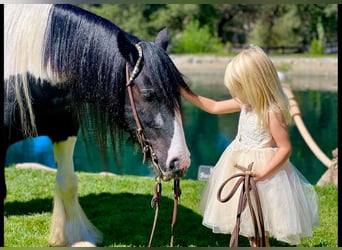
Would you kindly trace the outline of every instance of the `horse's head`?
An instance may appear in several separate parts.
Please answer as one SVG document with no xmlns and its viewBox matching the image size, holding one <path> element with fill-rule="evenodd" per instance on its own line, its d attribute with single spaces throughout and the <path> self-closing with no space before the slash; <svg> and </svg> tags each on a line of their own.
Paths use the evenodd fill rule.
<svg viewBox="0 0 342 250">
<path fill-rule="evenodd" d="M 156 160 L 150 155 L 154 164 L 156 172 L 161 175 L 164 180 L 183 177 L 190 164 L 190 155 L 185 140 L 182 123 L 181 114 L 181 107 L 180 86 L 186 87 L 184 80 L 166 53 L 166 49 L 168 42 L 167 32 L 164 30 L 158 34 L 154 43 L 148 42 L 143 42 L 139 44 L 142 51 L 142 55 L 141 64 L 137 66 L 138 70 L 134 80 L 131 84 L 131 88 L 133 99 L 131 102 L 127 93 L 125 108 L 125 117 L 127 129 L 134 138 L 138 141 L 137 130 L 141 125 L 143 136 L 143 145 L 151 149 L 152 154 L 155 153 Z M 126 40 L 124 45 L 121 40 L 125 40 L 122 36 L 118 41 L 120 51 L 127 61 L 128 76 L 132 75 L 134 67 L 139 59 L 139 54 L 136 46 L 131 44 Z M 136 117 L 134 117 L 134 108 L 136 111 Z"/>
</svg>

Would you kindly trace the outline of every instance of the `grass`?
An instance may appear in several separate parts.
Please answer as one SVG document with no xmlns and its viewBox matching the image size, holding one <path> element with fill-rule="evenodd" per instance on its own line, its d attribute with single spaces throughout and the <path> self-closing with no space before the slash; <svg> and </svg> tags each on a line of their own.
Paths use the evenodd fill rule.
<svg viewBox="0 0 342 250">
<path fill-rule="evenodd" d="M 93 223 L 103 234 L 103 241 L 102 246 L 108 247 L 147 246 L 153 222 L 154 210 L 149 206 L 153 193 L 154 179 L 146 177 L 126 176 L 105 176 L 83 173 L 77 173 L 79 182 L 79 190 L 80 202 L 85 212 Z M 8 193 L 5 203 L 5 247 L 12 247 L 45 247 L 49 246 L 48 240 L 54 185 L 55 173 L 38 170 L 24 170 L 11 167 L 5 169 Z M 197 205 L 200 199 L 200 193 L 206 182 L 201 181 L 183 180 L 181 184 L 182 194 L 179 204 L 174 243 L 175 246 L 198 247 L 208 247 L 213 246 L 226 247 L 229 243 L 229 235 L 214 234 L 208 229 L 201 225 L 201 216 L 198 210 Z M 313 238 L 303 240 L 299 247 L 337 247 L 337 188 L 331 185 L 323 187 L 316 187 L 320 202 L 320 227 L 315 229 Z M 171 221 L 173 205 L 173 182 L 163 183 L 162 196 L 159 217 L 152 245 L 158 247 L 169 246 Z M 271 245 L 281 247 L 288 246 L 271 238 Z M 241 237 L 239 241 L 239 246 L 249 246 L 245 238 Z"/>
</svg>

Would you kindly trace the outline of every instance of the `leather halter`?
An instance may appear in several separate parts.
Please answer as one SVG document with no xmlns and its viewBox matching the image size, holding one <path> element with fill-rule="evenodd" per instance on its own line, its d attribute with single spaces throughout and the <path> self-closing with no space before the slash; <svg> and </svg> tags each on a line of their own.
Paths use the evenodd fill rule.
<svg viewBox="0 0 342 250">
<path fill-rule="evenodd" d="M 135 45 L 139 53 L 139 57 L 135 65 L 131 74 L 129 74 L 128 63 L 126 63 L 126 85 L 135 121 L 137 127 L 136 131 L 137 137 L 142 149 L 143 155 L 143 163 L 145 163 L 146 157 L 148 152 L 150 154 L 151 160 L 155 168 L 158 172 L 154 189 L 155 196 L 152 199 L 151 204 L 152 208 L 156 206 L 154 222 L 153 225 L 151 235 L 150 234 L 149 246 L 151 246 L 152 241 L 158 217 L 159 211 L 159 207 L 161 200 L 161 194 L 162 188 L 160 180 L 163 178 L 163 172 L 160 166 L 156 155 L 150 142 L 146 137 L 142 126 L 138 116 L 135 104 L 132 90 L 133 82 L 139 73 L 140 71 L 140 65 L 142 61 L 142 55 L 143 57 L 142 49 L 139 42 Z M 170 246 L 173 247 L 174 237 L 174 230 L 176 222 L 177 214 L 177 207 L 179 198 L 181 194 L 180 184 L 180 180 L 178 178 L 174 180 L 174 207 L 172 220 L 171 227 L 171 235 Z"/>
<path fill-rule="evenodd" d="M 137 128 L 136 131 L 137 138 L 141 147 L 143 154 L 143 163 L 145 163 L 147 156 L 147 152 L 150 155 L 152 163 L 157 171 L 158 171 L 158 177 L 163 177 L 163 172 L 158 162 L 157 156 L 156 155 L 150 142 L 146 137 L 138 115 L 137 112 L 134 100 L 132 88 L 133 84 L 134 81 L 140 71 L 140 67 L 142 60 L 142 49 L 140 45 L 140 43 L 138 43 L 135 45 L 138 51 L 139 55 L 139 57 L 137 61 L 131 74 L 129 74 L 128 63 L 126 63 L 126 85 L 129 97 L 131 107 L 132 107 L 133 114 Z"/>
</svg>

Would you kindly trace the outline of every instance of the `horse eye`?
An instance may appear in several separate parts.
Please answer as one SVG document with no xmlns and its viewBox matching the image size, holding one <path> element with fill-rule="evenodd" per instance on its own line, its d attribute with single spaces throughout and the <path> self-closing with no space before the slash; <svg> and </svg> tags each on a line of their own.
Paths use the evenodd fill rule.
<svg viewBox="0 0 342 250">
<path fill-rule="evenodd" d="M 142 97 L 148 101 L 149 101 L 153 100 L 156 96 L 154 91 L 150 89 L 141 89 L 141 93 Z"/>
</svg>

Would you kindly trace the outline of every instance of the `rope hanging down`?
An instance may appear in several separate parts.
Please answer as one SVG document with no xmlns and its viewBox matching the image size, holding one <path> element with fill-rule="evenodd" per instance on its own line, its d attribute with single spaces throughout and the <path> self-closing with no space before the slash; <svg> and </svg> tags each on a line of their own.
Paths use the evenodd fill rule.
<svg viewBox="0 0 342 250">
<path fill-rule="evenodd" d="M 148 246 L 151 247 L 151 245 L 158 218 L 159 212 L 159 208 L 161 200 L 161 196 L 162 188 L 161 182 L 159 177 L 157 177 L 154 186 L 154 195 L 151 201 L 151 207 L 154 208 L 155 206 L 155 213 L 154 220 L 150 237 L 149 244 Z"/>
<path fill-rule="evenodd" d="M 244 173 L 239 173 L 232 176 L 222 183 L 218 191 L 217 196 L 218 200 L 223 203 L 227 202 L 231 199 L 238 189 L 240 185 L 242 185 L 239 200 L 237 213 L 236 222 L 233 232 L 232 231 L 229 247 L 238 247 L 238 238 L 240 229 L 241 215 L 246 207 L 247 203 L 249 208 L 254 228 L 256 245 L 260 247 L 266 247 L 266 240 L 264 227 L 264 223 L 261 205 L 257 189 L 256 184 L 253 177 L 249 174 L 253 166 L 253 162 L 248 165 L 247 169 L 237 164 L 233 166 L 239 169 Z M 222 192 L 226 184 L 233 179 L 240 177 L 237 181 L 233 187 L 232 191 L 224 198 L 222 198 Z M 254 195 L 254 198 L 256 206 L 256 213 L 253 205 L 251 197 L 251 191 Z"/>
<path fill-rule="evenodd" d="M 180 181 L 179 179 L 175 179 L 174 182 L 174 205 L 172 221 L 171 228 L 171 235 L 170 246 L 173 247 L 174 237 L 174 230 L 176 222 L 177 214 L 178 201 L 180 197 L 181 193 L 180 185 Z"/>
<path fill-rule="evenodd" d="M 151 245 L 158 218 L 159 212 L 159 208 L 161 201 L 161 195 L 162 187 L 160 177 L 157 177 L 156 180 L 154 187 L 154 195 L 151 201 L 151 207 L 154 208 L 155 206 L 155 213 L 154 220 L 148 246 L 151 247 Z M 174 204 L 172 220 L 171 227 L 171 234 L 170 247 L 173 247 L 174 239 L 174 230 L 176 222 L 177 215 L 178 201 L 180 197 L 181 193 L 180 184 L 180 180 L 175 178 L 174 183 Z"/>
</svg>

